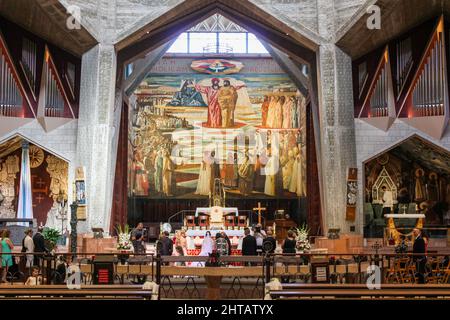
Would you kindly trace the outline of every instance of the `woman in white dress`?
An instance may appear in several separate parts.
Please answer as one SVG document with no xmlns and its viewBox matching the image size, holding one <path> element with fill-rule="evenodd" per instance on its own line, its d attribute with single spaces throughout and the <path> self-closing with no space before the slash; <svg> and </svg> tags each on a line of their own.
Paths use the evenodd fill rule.
<svg viewBox="0 0 450 320">
<path fill-rule="evenodd" d="M 200 253 L 199 256 L 208 256 L 214 251 L 215 245 L 215 241 L 212 239 L 210 231 L 207 231 L 204 238 L 202 245 L 202 248 Z"/>
<path fill-rule="evenodd" d="M 202 244 L 202 248 L 200 254 L 199 252 L 199 256 L 208 256 L 214 251 L 215 247 L 215 241 L 212 239 L 210 231 L 207 231 L 203 240 Z M 203 262 L 198 262 L 197 265 L 200 266 L 205 266 L 205 263 Z"/>
<path fill-rule="evenodd" d="M 200 168 L 198 182 L 195 194 L 200 195 L 209 195 L 210 191 L 211 183 L 211 165 L 209 157 L 209 152 L 205 152 L 204 155 Z"/>
</svg>

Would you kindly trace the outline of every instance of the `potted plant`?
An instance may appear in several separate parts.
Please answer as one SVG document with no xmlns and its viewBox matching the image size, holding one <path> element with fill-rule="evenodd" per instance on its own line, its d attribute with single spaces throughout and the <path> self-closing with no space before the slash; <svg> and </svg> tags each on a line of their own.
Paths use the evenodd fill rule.
<svg viewBox="0 0 450 320">
<path fill-rule="evenodd" d="M 57 229 L 45 227 L 43 231 L 43 235 L 46 247 L 51 251 L 56 247 L 56 244 L 61 237 L 61 235 L 59 231 Z"/>
</svg>

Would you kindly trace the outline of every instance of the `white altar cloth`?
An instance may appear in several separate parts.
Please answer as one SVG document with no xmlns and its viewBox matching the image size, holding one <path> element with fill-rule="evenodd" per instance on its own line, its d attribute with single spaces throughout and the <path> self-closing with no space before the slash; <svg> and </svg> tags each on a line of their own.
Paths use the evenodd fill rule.
<svg viewBox="0 0 450 320">
<path fill-rule="evenodd" d="M 385 218 L 403 219 L 407 219 L 408 218 L 410 219 L 425 218 L 425 214 L 384 214 Z"/>
<path fill-rule="evenodd" d="M 238 208 L 234 207 L 224 207 L 220 209 L 222 209 L 222 213 L 225 215 L 231 213 L 235 213 L 237 217 L 238 215 Z M 212 209 L 211 207 L 199 207 L 197 208 L 196 209 L 195 216 L 198 217 L 199 213 L 203 213 L 210 214 Z"/>
</svg>

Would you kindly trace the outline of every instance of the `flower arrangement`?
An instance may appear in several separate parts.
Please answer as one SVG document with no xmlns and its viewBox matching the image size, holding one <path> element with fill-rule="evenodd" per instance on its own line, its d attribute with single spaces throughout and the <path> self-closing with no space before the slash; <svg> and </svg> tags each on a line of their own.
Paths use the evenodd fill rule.
<svg viewBox="0 0 450 320">
<path fill-rule="evenodd" d="M 297 243 L 296 244 L 296 249 L 300 251 L 307 251 L 311 249 L 311 246 L 308 237 L 310 229 L 308 228 L 306 224 L 303 224 L 300 228 L 296 228 L 296 235 L 297 233 L 296 239 Z"/>
<path fill-rule="evenodd" d="M 130 250 L 133 248 L 131 240 L 131 232 L 128 224 L 127 224 L 122 227 L 120 224 L 116 229 L 118 236 L 118 240 L 117 249 L 120 250 Z"/>
</svg>

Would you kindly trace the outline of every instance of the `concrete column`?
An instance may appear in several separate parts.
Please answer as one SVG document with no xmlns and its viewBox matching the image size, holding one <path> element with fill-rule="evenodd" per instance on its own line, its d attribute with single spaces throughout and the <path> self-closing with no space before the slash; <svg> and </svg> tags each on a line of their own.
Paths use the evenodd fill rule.
<svg viewBox="0 0 450 320">
<path fill-rule="evenodd" d="M 113 45 L 105 44 L 99 44 L 83 55 L 82 60 L 80 110 L 79 114 L 77 148 L 77 165 L 85 166 L 86 182 L 86 194 L 88 205 L 87 220 L 79 222 L 79 232 L 89 232 L 92 227 L 102 227 L 105 231 L 109 231 L 110 215 L 112 200 L 112 194 L 117 146 L 117 120 L 120 116 L 120 108 L 115 108 L 116 53 Z"/>
<path fill-rule="evenodd" d="M 324 206 L 323 211 L 325 232 L 330 228 L 340 228 L 342 232 L 350 232 L 350 226 L 356 225 L 357 221 L 348 223 L 345 219 L 346 209 L 346 186 L 347 168 L 356 166 L 355 137 L 353 109 L 352 74 L 351 58 L 334 45 L 334 34 L 335 22 L 333 2 L 325 0 L 318 0 L 318 18 L 319 32 L 324 41 L 320 45 L 318 56 L 318 61 L 320 77 L 319 94 L 320 107 L 319 118 L 321 133 L 321 159 L 323 186 Z"/>
</svg>

